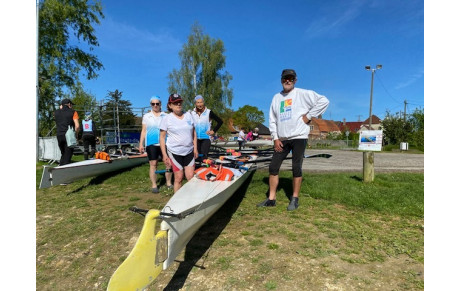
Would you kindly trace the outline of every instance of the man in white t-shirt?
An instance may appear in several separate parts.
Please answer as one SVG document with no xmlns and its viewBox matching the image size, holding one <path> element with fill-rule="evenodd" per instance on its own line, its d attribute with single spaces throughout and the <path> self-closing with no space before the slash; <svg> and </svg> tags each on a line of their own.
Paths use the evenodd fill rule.
<svg viewBox="0 0 460 291">
<path fill-rule="evenodd" d="M 287 210 L 290 211 L 297 209 L 299 196 L 302 180 L 302 166 L 304 154 L 310 129 L 310 122 L 312 117 L 317 117 L 323 114 L 329 105 L 329 100 L 325 97 L 313 91 L 293 87 L 298 79 L 295 71 L 291 69 L 284 69 L 281 75 L 281 81 L 283 88 L 281 92 L 274 95 L 270 108 L 269 117 L 269 129 L 274 141 L 274 153 L 269 168 L 269 197 L 265 200 L 257 205 L 260 207 L 271 207 L 276 206 L 276 192 L 279 181 L 279 170 L 283 161 L 292 150 L 293 193 Z"/>
<path fill-rule="evenodd" d="M 150 103 L 152 110 L 144 115 L 142 121 L 142 128 L 139 145 L 139 150 L 142 154 L 146 150 L 148 156 L 150 167 L 149 172 L 149 176 L 152 184 L 151 189 L 154 194 L 159 193 L 159 188 L 156 182 L 156 171 L 159 159 L 163 157 L 162 156 L 160 145 L 160 124 L 162 119 L 167 116 L 167 113 L 161 112 L 161 101 L 159 96 L 154 96 L 150 99 Z M 167 189 L 171 189 L 173 188 L 171 180 L 173 174 L 167 170 L 171 168 L 167 166 L 165 176 Z"/>
</svg>

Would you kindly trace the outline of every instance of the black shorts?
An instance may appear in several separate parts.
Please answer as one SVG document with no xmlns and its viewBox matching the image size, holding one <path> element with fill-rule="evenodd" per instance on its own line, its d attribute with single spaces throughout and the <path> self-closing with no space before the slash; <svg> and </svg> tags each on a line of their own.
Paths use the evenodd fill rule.
<svg viewBox="0 0 460 291">
<path fill-rule="evenodd" d="M 174 154 L 168 151 L 168 155 L 170 159 L 172 166 L 173 172 L 181 171 L 182 170 L 186 167 L 195 166 L 194 152 L 192 150 L 192 152 L 184 156 Z"/>
<path fill-rule="evenodd" d="M 302 166 L 304 154 L 307 143 L 307 139 L 293 139 L 291 140 L 286 140 L 282 141 L 283 147 L 283 152 L 278 152 L 274 151 L 269 167 L 269 171 L 270 175 L 279 175 L 279 170 L 283 161 L 287 156 L 292 149 L 292 167 L 293 177 L 302 177 Z"/>
<path fill-rule="evenodd" d="M 146 150 L 149 161 L 156 160 L 160 160 L 158 159 L 162 158 L 162 155 L 160 146 L 152 145 L 148 145 L 150 146 L 147 146 L 145 150 Z"/>
</svg>

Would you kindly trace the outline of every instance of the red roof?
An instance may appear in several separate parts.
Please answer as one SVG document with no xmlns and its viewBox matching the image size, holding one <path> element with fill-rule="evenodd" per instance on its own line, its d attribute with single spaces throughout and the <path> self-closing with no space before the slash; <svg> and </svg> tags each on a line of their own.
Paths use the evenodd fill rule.
<svg viewBox="0 0 460 291">
<path fill-rule="evenodd" d="M 381 123 L 381 119 L 378 117 L 374 115 L 372 115 L 372 120 L 371 124 L 379 124 Z M 369 124 L 369 118 L 368 118 L 362 123 L 365 124 Z"/>
<path fill-rule="evenodd" d="M 339 127 L 341 131 L 345 131 L 348 130 L 352 132 L 358 132 L 361 127 L 363 123 L 364 122 L 357 121 L 359 122 L 344 122 L 346 123 L 341 122 L 339 123 Z"/>
<path fill-rule="evenodd" d="M 339 127 L 337 125 L 334 121 L 315 118 L 313 116 L 312 121 L 313 122 L 317 125 L 320 132 L 329 132 L 340 131 Z"/>
</svg>

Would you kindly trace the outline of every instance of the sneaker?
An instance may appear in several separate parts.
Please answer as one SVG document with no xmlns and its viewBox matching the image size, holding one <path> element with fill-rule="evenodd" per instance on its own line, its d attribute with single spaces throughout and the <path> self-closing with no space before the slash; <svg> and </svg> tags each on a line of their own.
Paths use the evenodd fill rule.
<svg viewBox="0 0 460 291">
<path fill-rule="evenodd" d="M 160 192 L 159 191 L 158 187 L 154 187 L 156 188 L 152 188 L 152 193 L 156 194 Z"/>
<path fill-rule="evenodd" d="M 257 207 L 272 207 L 276 206 L 276 199 L 272 200 L 271 200 L 267 198 L 267 199 L 262 202 L 258 204 L 257 203 Z"/>
<path fill-rule="evenodd" d="M 298 197 L 292 197 L 290 203 L 287 208 L 288 211 L 292 211 L 298 208 Z"/>
<path fill-rule="evenodd" d="M 168 185 L 170 186 L 166 186 L 168 190 L 174 189 L 172 188 L 175 186 L 171 185 Z"/>
</svg>

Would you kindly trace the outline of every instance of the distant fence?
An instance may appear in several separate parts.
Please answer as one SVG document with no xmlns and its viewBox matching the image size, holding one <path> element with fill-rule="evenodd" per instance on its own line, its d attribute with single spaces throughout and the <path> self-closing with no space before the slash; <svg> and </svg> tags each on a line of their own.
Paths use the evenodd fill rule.
<svg viewBox="0 0 460 291">
<path fill-rule="evenodd" d="M 321 140 L 317 139 L 319 140 L 308 140 L 308 148 L 326 148 L 345 149 L 357 149 L 358 147 L 358 141 L 348 140 Z"/>
<path fill-rule="evenodd" d="M 50 162 L 59 161 L 61 157 L 61 153 L 58 144 L 56 136 L 51 136 L 53 137 L 39 137 L 39 160 L 49 160 Z"/>
</svg>

